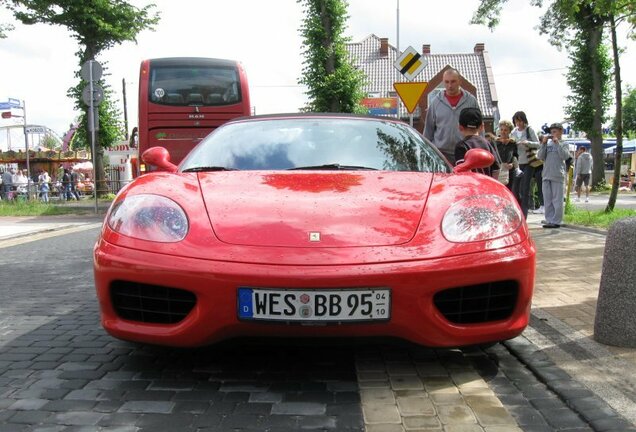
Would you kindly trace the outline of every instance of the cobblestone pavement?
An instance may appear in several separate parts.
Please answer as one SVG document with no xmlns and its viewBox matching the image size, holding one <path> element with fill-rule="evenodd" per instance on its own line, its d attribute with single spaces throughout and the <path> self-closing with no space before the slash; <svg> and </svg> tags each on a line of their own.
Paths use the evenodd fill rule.
<svg viewBox="0 0 636 432">
<path fill-rule="evenodd" d="M 543 231 L 535 221 L 530 224 L 539 249 L 539 267 L 531 326 L 521 337 L 487 349 L 433 350 L 393 341 L 260 341 L 232 342 L 197 350 L 177 350 L 133 344 L 112 339 L 99 326 L 92 276 L 90 250 L 98 230 L 91 224 L 0 242 L 0 266 L 2 281 L 0 296 L 0 431 L 290 431 L 301 430 L 391 432 L 396 431 L 498 432 L 511 431 L 633 431 L 635 350 L 610 348 L 593 342 L 591 334 L 605 236 L 566 229 Z"/>
</svg>

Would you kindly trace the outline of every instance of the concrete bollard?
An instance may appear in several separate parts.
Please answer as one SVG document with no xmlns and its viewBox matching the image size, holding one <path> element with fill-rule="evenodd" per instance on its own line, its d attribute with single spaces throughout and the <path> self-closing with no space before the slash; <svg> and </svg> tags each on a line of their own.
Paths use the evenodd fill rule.
<svg viewBox="0 0 636 432">
<path fill-rule="evenodd" d="M 603 344 L 632 348 L 636 348 L 636 217 L 616 221 L 610 228 L 606 239 L 599 293 L 596 310 L 594 329 L 594 339 Z"/>
</svg>

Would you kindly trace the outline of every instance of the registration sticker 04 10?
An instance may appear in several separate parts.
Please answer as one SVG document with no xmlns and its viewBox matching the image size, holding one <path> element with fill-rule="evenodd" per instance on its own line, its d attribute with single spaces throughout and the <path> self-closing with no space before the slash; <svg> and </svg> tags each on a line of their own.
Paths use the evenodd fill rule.
<svg viewBox="0 0 636 432">
<path fill-rule="evenodd" d="M 336 290 L 332 289 L 280 289 L 241 287 L 238 290 L 238 318 L 244 320 L 302 322 L 338 322 L 385 321 L 390 319 L 391 291 L 387 288 L 368 288 Z"/>
</svg>

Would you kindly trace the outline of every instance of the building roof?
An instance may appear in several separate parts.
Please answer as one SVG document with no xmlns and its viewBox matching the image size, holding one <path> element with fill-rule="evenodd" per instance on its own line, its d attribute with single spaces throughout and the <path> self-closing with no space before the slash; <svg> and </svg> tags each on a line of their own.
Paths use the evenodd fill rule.
<svg viewBox="0 0 636 432">
<path fill-rule="evenodd" d="M 422 55 L 428 60 L 428 64 L 415 80 L 428 82 L 447 66 L 451 66 L 459 71 L 463 78 L 475 87 L 477 100 L 484 117 L 494 118 L 498 116 L 497 107 L 498 102 L 489 58 L 483 44 L 476 44 L 473 53 L 445 54 L 430 54 L 430 45 L 424 45 Z M 409 82 L 393 65 L 399 55 L 396 47 L 388 44 L 388 40 L 372 34 L 360 42 L 347 44 L 348 51 L 354 65 L 365 72 L 369 80 L 364 90 L 368 93 L 378 92 L 383 97 L 387 97 L 389 92 L 393 92 L 393 82 Z M 381 54 L 382 43 L 386 44 L 386 54 Z"/>
</svg>

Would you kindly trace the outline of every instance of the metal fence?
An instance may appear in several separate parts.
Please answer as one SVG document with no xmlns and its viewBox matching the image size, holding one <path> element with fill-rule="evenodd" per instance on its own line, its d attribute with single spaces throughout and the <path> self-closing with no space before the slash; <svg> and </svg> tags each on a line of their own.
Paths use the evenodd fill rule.
<svg viewBox="0 0 636 432">
<path fill-rule="evenodd" d="M 14 201 L 37 200 L 43 199 L 43 197 L 38 184 L 30 183 L 29 185 L 13 186 L 10 191 L 6 192 L 0 187 L 0 200 L 5 201 Z M 92 184 L 88 187 L 80 187 L 73 189 L 67 198 L 64 188 L 60 182 L 51 182 L 48 194 L 49 200 L 55 200 L 60 201 L 69 199 L 72 200 L 80 200 L 86 198 L 94 197 L 94 188 Z M 131 182 L 130 180 L 121 180 L 118 172 L 116 178 L 105 180 L 106 189 L 108 193 L 116 194 L 127 184 Z"/>
</svg>

